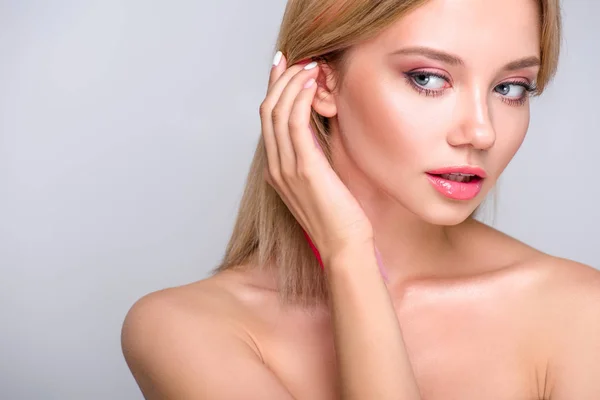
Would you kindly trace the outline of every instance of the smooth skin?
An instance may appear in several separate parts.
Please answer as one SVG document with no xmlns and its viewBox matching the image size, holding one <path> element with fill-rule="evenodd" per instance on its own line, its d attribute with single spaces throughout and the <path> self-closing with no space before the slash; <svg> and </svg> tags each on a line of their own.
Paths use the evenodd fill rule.
<svg viewBox="0 0 600 400">
<path fill-rule="evenodd" d="M 278 300 L 275 272 L 261 272 L 249 264 L 199 282 L 150 294 L 137 302 L 126 317 L 122 336 L 125 358 L 147 399 L 262 399 L 397 399 L 458 400 L 505 399 L 600 400 L 600 272 L 590 267 L 547 255 L 468 217 L 485 196 L 522 143 L 529 123 L 529 104 L 523 86 L 533 82 L 540 66 L 521 62 L 519 68 L 505 69 L 513 61 L 540 57 L 536 3 L 519 0 L 433 0 L 402 19 L 379 36 L 352 49 L 343 83 L 325 64 L 306 71 L 303 65 L 288 66 L 284 57 L 271 71 L 268 93 L 261 107 L 262 131 L 270 164 L 265 176 L 321 251 L 330 286 L 331 302 L 310 308 L 282 305 Z M 450 201 L 432 189 L 423 174 L 429 169 L 458 164 L 480 165 L 488 173 L 482 193 L 473 201 Z M 331 119 L 333 159 L 338 174 L 334 173 L 314 143 L 308 127 L 310 108 Z M 383 282 L 374 258 L 374 246 L 380 249 L 390 281 Z M 414 51 L 415 47 L 437 49 L 437 54 Z M 439 50 L 461 60 L 439 57 Z M 312 78 L 317 83 L 304 88 Z"/>
</svg>

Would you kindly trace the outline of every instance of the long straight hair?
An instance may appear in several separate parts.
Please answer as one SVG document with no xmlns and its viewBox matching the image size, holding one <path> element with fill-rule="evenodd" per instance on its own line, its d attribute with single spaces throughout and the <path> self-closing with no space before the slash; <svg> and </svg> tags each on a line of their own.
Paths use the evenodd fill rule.
<svg viewBox="0 0 600 400">
<path fill-rule="evenodd" d="M 280 295 L 283 302 L 308 305 L 327 301 L 327 287 L 324 274 L 305 237 L 302 229 L 278 194 L 263 178 L 263 170 L 267 163 L 266 150 L 262 136 L 258 142 L 247 178 L 234 227 L 222 261 L 212 272 L 216 273 L 237 268 L 263 268 L 276 270 Z M 288 0 L 277 42 L 277 48 L 285 54 L 289 65 L 305 59 L 312 58 L 328 64 L 338 72 L 340 82 L 343 78 L 344 57 L 349 48 L 376 35 L 407 13 L 424 4 L 428 0 L 381 0 L 375 1 L 353 0 Z M 537 95 L 542 92 L 555 73 L 558 63 L 561 35 L 561 21 L 559 0 L 530 0 L 539 2 L 541 29 L 540 51 L 541 55 L 541 66 L 537 79 Z M 330 163 L 329 128 L 328 121 L 313 110 L 311 117 L 311 125 Z"/>
</svg>

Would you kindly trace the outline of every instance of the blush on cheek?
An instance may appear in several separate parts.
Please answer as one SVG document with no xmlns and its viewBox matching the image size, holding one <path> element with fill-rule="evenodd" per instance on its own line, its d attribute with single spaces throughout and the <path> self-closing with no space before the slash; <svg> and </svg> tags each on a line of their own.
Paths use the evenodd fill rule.
<svg viewBox="0 0 600 400">
<path fill-rule="evenodd" d="M 521 146 L 526 136 L 529 125 L 529 118 L 530 114 L 529 109 L 516 109 L 513 107 L 504 106 L 503 110 L 494 115 L 494 128 L 496 135 L 496 139 L 494 147 L 498 149 L 502 153 L 504 158 L 508 158 L 507 164 L 514 156 Z M 520 112 L 517 115 L 516 111 Z"/>
</svg>

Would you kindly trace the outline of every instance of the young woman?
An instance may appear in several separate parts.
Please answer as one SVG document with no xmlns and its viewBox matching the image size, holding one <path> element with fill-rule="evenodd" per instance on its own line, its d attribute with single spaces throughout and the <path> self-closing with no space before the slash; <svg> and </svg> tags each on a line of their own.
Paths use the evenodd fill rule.
<svg viewBox="0 0 600 400">
<path fill-rule="evenodd" d="M 559 0 L 288 0 L 267 94 L 260 108 L 262 131 L 233 233 L 223 263 L 209 279 L 147 295 L 132 307 L 123 327 L 123 354 L 147 399 L 267 400 L 508 399 L 600 400 L 600 273 L 587 266 L 546 255 L 471 218 L 520 146 L 530 123 L 529 96 L 541 93 L 556 70 L 560 38 Z"/>
</svg>

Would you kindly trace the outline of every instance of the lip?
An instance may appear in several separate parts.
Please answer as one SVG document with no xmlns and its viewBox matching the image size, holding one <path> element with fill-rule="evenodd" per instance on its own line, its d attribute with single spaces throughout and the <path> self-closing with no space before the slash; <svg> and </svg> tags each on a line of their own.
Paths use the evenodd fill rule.
<svg viewBox="0 0 600 400">
<path fill-rule="evenodd" d="M 463 166 L 457 166 L 445 167 L 429 171 L 426 173 L 433 175 L 437 175 L 455 173 L 471 174 L 476 175 L 483 179 L 487 177 L 487 174 L 484 169 L 474 166 L 470 166 L 467 165 Z"/>
<path fill-rule="evenodd" d="M 427 173 L 427 178 L 435 189 L 444 196 L 454 200 L 460 200 L 464 201 L 474 199 L 481 191 L 483 185 L 483 181 L 487 176 L 486 172 L 481 168 L 472 166 L 458 166 L 454 167 L 446 167 L 429 171 Z M 458 182 L 445 179 L 437 175 L 447 174 L 451 173 L 459 173 L 476 175 L 480 178 L 470 182 Z"/>
</svg>

